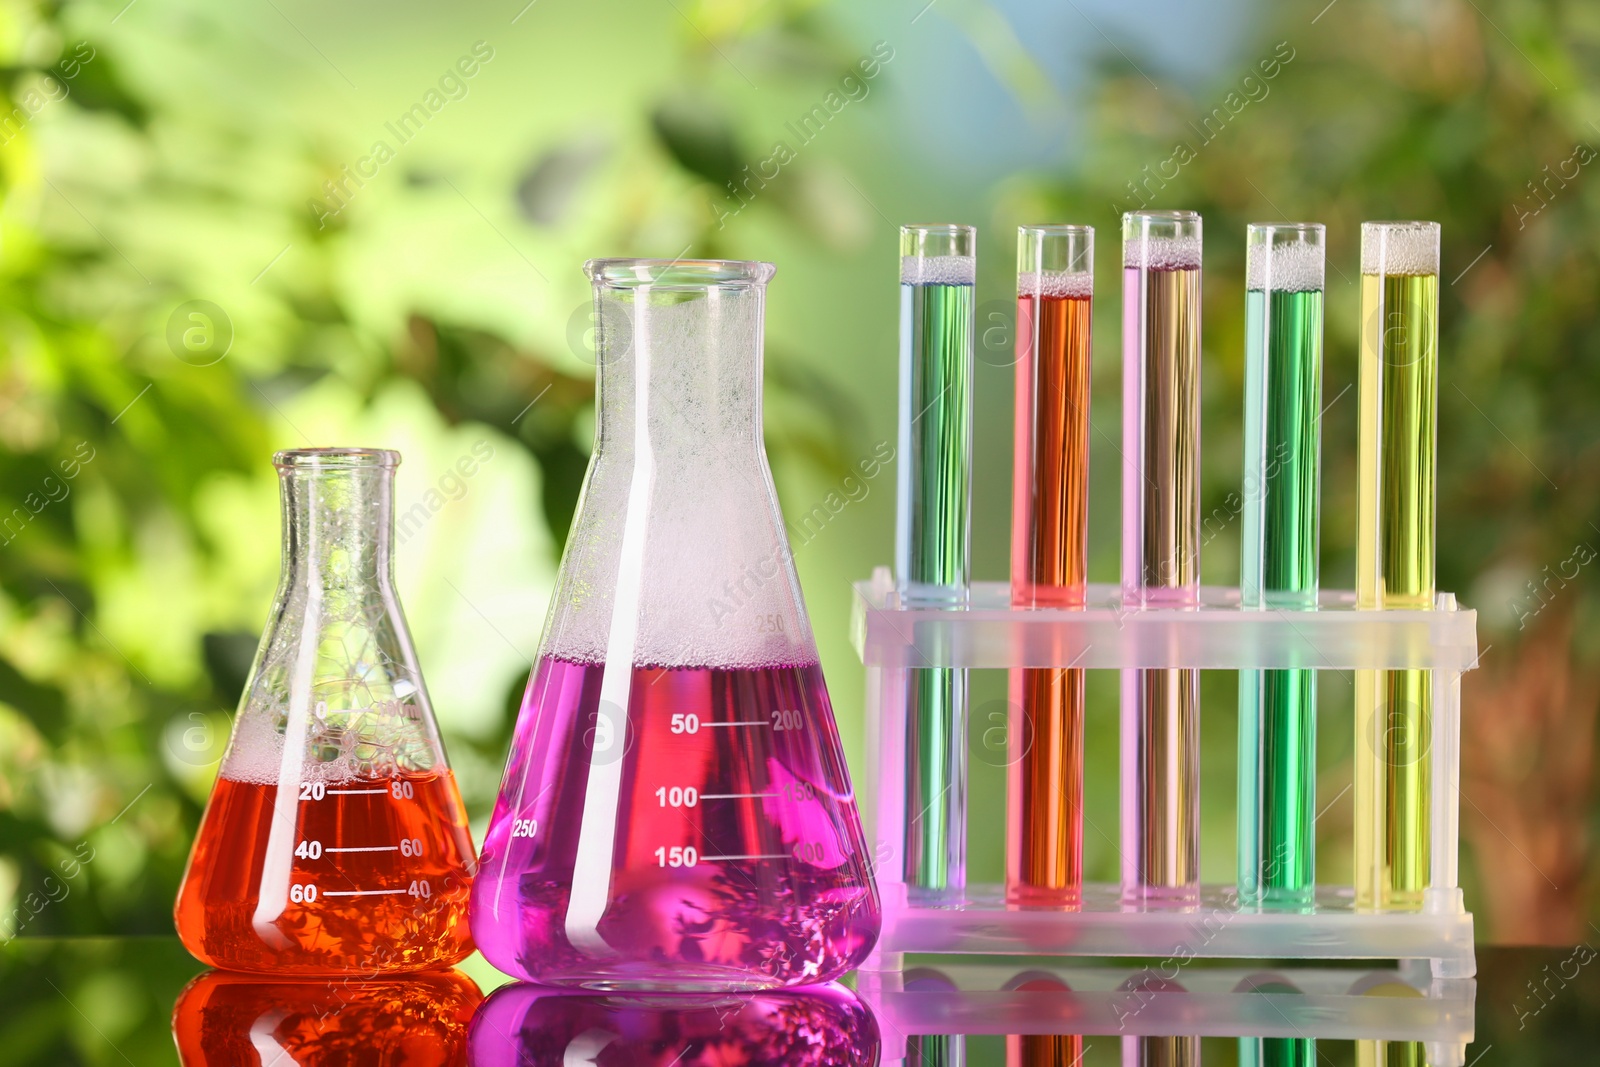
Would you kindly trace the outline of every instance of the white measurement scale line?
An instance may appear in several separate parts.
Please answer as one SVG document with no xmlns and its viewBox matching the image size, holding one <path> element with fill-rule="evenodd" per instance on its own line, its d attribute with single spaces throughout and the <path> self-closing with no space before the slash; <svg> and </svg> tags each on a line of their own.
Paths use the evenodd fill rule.
<svg viewBox="0 0 1600 1067">
<path fill-rule="evenodd" d="M 323 850 L 328 853 L 353 853 L 376 852 L 398 851 L 400 846 L 389 846 L 349 847 L 330 847 Z"/>
<path fill-rule="evenodd" d="M 740 799 L 758 799 L 775 798 L 780 795 L 774 791 L 769 793 L 710 794 L 701 794 L 700 800 Z"/>
<path fill-rule="evenodd" d="M 702 723 L 700 728 L 735 727 L 764 726 L 770 726 L 770 723 L 764 720 L 743 720 L 741 721 Z"/>
<path fill-rule="evenodd" d="M 408 889 L 393 889 L 387 890 L 343 891 L 325 891 L 322 895 L 330 897 L 356 897 L 372 895 L 394 895 L 407 893 Z"/>
<path fill-rule="evenodd" d="M 326 789 L 328 795 L 375 795 L 388 793 L 390 789 L 384 788 L 377 789 Z"/>
<path fill-rule="evenodd" d="M 700 862 L 757 860 L 788 859 L 788 854 L 766 854 L 762 855 L 734 855 L 706 856 L 700 857 Z"/>
</svg>

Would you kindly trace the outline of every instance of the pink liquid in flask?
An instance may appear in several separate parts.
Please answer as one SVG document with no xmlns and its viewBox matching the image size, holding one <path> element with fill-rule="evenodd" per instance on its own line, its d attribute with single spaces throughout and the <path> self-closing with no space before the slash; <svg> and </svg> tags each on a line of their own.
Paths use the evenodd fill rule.
<svg viewBox="0 0 1600 1067">
<path fill-rule="evenodd" d="M 583 811 L 600 715 L 602 667 L 545 656 L 532 676 L 514 743 L 506 781 L 522 783 L 518 793 L 500 798 L 485 842 L 473 922 L 479 946 L 501 968 L 532 980 L 617 988 L 702 986 L 759 988 L 826 981 L 859 964 L 874 943 L 881 920 L 863 836 L 843 758 L 820 667 L 815 664 L 746 669 L 635 667 L 621 761 L 623 809 L 617 812 L 606 909 L 597 931 L 615 955 L 570 941 L 567 928 L 583 819 L 560 814 Z"/>
<path fill-rule="evenodd" d="M 509 761 L 472 890 L 470 919 L 477 946 L 502 971 L 544 984 L 611 990 L 752 990 L 826 982 L 863 962 L 882 921 L 863 832 L 762 442 L 760 409 L 763 296 L 771 265 L 730 261 L 595 260 L 586 266 L 594 288 L 599 403 L 595 450 L 563 558 L 538 659 L 521 708 Z"/>
</svg>

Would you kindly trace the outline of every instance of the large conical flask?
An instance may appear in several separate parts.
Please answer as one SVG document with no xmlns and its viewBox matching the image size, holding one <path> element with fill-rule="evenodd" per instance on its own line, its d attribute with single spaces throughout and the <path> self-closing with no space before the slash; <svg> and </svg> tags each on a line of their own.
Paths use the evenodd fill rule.
<svg viewBox="0 0 1600 1067">
<path fill-rule="evenodd" d="M 283 512 L 283 564 L 275 603 L 245 689 L 225 757 L 191 854 L 175 910 L 177 931 L 191 954 L 215 966 L 234 970 L 331 974 L 375 974 L 449 966 L 473 950 L 466 916 L 473 851 L 457 786 L 447 761 L 392 580 L 393 477 L 399 454 L 384 450 L 313 449 L 276 454 Z"/>
<path fill-rule="evenodd" d="M 826 981 L 859 964 L 877 939 L 880 910 L 857 809 L 764 451 L 761 412 L 763 303 L 771 264 L 721 261 L 596 260 L 585 267 L 594 287 L 599 407 L 595 448 L 559 574 L 539 657 L 528 684 L 473 893 L 472 924 L 478 948 L 501 970 L 541 983 L 607 989 L 755 989 Z"/>
</svg>

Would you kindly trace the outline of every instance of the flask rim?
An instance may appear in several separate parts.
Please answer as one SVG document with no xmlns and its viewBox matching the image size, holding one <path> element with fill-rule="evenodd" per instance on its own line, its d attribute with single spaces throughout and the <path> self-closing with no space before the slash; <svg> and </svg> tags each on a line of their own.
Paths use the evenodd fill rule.
<svg viewBox="0 0 1600 1067">
<path fill-rule="evenodd" d="M 764 261 L 616 258 L 599 258 L 586 261 L 583 269 L 591 282 L 612 289 L 633 289 L 644 288 L 672 291 L 692 291 L 712 289 L 745 289 L 759 287 L 769 281 L 776 271 L 775 265 Z"/>
<path fill-rule="evenodd" d="M 287 450 L 275 452 L 272 465 L 280 471 L 311 471 L 365 469 L 394 469 L 400 464 L 400 452 L 385 449 L 352 447 L 330 447 Z"/>
</svg>

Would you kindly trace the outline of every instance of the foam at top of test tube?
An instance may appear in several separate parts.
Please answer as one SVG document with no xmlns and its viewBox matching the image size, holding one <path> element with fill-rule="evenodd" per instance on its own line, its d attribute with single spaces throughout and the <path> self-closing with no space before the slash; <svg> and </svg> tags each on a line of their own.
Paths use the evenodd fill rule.
<svg viewBox="0 0 1600 1067">
<path fill-rule="evenodd" d="M 901 283 L 912 285 L 974 285 L 976 276 L 976 258 L 972 256 L 902 256 Z"/>
<path fill-rule="evenodd" d="M 1250 244 L 1247 249 L 1247 289 L 1258 291 L 1268 290 L 1297 292 L 1323 290 L 1325 286 L 1325 255 L 1322 246 L 1302 243 L 1271 246 L 1264 244 Z"/>
<path fill-rule="evenodd" d="M 1369 275 L 1422 275 L 1437 274 L 1439 270 L 1439 231 L 1436 225 L 1424 223 L 1405 225 L 1363 223 L 1361 238 L 1361 273 Z"/>
<path fill-rule="evenodd" d="M 1141 237 L 1125 238 L 1123 248 L 1124 267 L 1158 270 L 1197 270 L 1201 268 L 1202 244 L 1198 236 L 1186 237 Z"/>
<path fill-rule="evenodd" d="M 1023 295 L 1075 298 L 1091 298 L 1093 294 L 1093 273 L 1085 271 L 1027 271 L 1018 273 L 1018 294 Z"/>
</svg>

